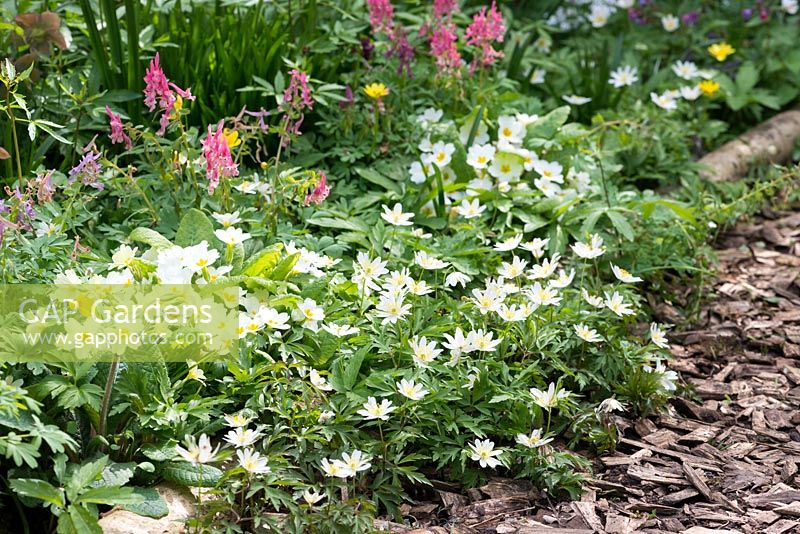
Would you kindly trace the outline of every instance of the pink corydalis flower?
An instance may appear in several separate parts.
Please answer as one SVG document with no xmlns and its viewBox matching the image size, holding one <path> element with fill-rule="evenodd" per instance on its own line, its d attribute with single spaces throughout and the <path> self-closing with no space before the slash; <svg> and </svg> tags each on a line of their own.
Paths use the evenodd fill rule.
<svg viewBox="0 0 800 534">
<path fill-rule="evenodd" d="M 109 119 L 111 132 L 110 132 L 109 136 L 113 144 L 124 143 L 126 149 L 130 150 L 133 146 L 131 138 L 125 133 L 122 121 L 120 115 L 114 114 L 108 106 L 105 106 L 106 113 Z"/>
<path fill-rule="evenodd" d="M 162 112 L 160 119 L 160 128 L 157 133 L 159 136 L 164 135 L 166 129 L 173 117 L 173 113 L 178 97 L 189 100 L 194 100 L 195 98 L 191 93 L 191 89 L 182 89 L 175 84 L 169 81 L 160 65 L 160 56 L 158 52 L 151 61 L 145 75 L 144 80 L 146 84 L 144 91 L 144 102 L 150 111 L 154 111 L 157 105 Z"/>
<path fill-rule="evenodd" d="M 325 171 L 319 171 L 318 174 L 320 178 L 318 185 L 310 192 L 306 196 L 303 202 L 303 206 L 309 206 L 310 204 L 319 205 L 330 195 L 331 188 L 327 183 Z"/>
<path fill-rule="evenodd" d="M 308 84 L 308 78 L 307 74 L 296 69 L 290 71 L 291 78 L 290 82 L 283 94 L 283 105 L 285 112 L 284 120 L 285 124 L 285 130 L 281 141 L 286 147 L 288 144 L 292 135 L 299 135 L 301 126 L 304 119 L 304 110 L 313 108 L 313 100 L 311 94 L 311 90 Z"/>
<path fill-rule="evenodd" d="M 393 16 L 393 7 L 390 0 L 367 0 L 371 27 L 374 35 L 384 32 L 391 33 L 394 25 Z"/>
<path fill-rule="evenodd" d="M 467 44 L 480 48 L 480 54 L 475 57 L 470 65 L 470 71 L 474 72 L 479 65 L 485 67 L 492 65 L 496 60 L 503 57 L 503 52 L 495 50 L 492 45 L 495 41 L 502 44 L 506 30 L 501 13 L 497 9 L 494 0 L 489 10 L 484 7 L 473 17 L 473 21 L 467 28 L 465 34 Z"/>
<path fill-rule="evenodd" d="M 458 0 L 434 0 L 433 5 L 433 11 L 435 18 L 440 19 L 447 18 L 451 18 L 452 14 L 459 11 L 459 5 Z"/>
<path fill-rule="evenodd" d="M 431 55 L 434 56 L 437 67 L 443 72 L 451 74 L 457 74 L 461 64 L 461 57 L 457 49 L 456 44 L 458 37 L 453 26 L 446 24 L 440 24 L 432 30 L 430 41 L 431 51 Z"/>
<path fill-rule="evenodd" d="M 208 187 L 209 194 L 212 194 L 220 182 L 221 178 L 228 177 L 234 177 L 239 175 L 238 166 L 233 160 L 226 136 L 224 134 L 224 121 L 222 120 L 216 125 L 216 131 L 212 132 L 211 124 L 208 127 L 208 133 L 206 138 L 202 143 L 202 149 L 204 158 L 206 162 L 206 176 L 209 182 Z"/>
</svg>

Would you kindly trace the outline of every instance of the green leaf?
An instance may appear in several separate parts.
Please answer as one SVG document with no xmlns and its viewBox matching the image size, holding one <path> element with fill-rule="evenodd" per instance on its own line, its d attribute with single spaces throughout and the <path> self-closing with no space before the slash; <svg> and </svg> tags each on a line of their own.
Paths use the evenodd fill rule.
<svg viewBox="0 0 800 534">
<path fill-rule="evenodd" d="M 280 260 L 281 252 L 283 248 L 283 243 L 276 243 L 262 250 L 251 257 L 244 265 L 240 274 L 247 276 L 261 276 L 266 272 L 274 268 Z"/>
<path fill-rule="evenodd" d="M 740 91 L 745 93 L 750 91 L 757 84 L 759 75 L 757 69 L 753 63 L 749 61 L 745 61 L 740 67 L 736 77 L 736 84 Z"/>
<path fill-rule="evenodd" d="M 134 493 L 142 497 L 142 501 L 135 504 L 125 504 L 123 508 L 131 512 L 139 515 L 156 519 L 167 516 L 169 512 L 168 504 L 155 488 L 148 488 L 134 487 L 132 489 Z"/>
<path fill-rule="evenodd" d="M 66 486 L 67 496 L 70 501 L 75 501 L 80 493 L 100 477 L 108 462 L 108 456 L 104 456 L 95 461 L 84 464 L 72 475 Z"/>
<path fill-rule="evenodd" d="M 166 480 L 185 486 L 200 487 L 212 487 L 216 485 L 223 476 L 223 472 L 214 466 L 206 465 L 193 465 L 187 462 L 171 462 L 163 467 L 162 474 Z"/>
<path fill-rule="evenodd" d="M 17 494 L 38 499 L 57 506 L 63 508 L 65 505 L 63 490 L 52 485 L 45 481 L 37 479 L 9 479 L 9 485 Z"/>
<path fill-rule="evenodd" d="M 133 477 L 136 467 L 135 462 L 119 463 L 112 462 L 106 466 L 101 475 L 101 479 L 96 481 L 91 484 L 95 487 L 108 486 L 122 486 L 128 483 Z"/>
<path fill-rule="evenodd" d="M 69 516 L 77 533 L 82 534 L 102 534 L 102 530 L 98 522 L 98 518 L 86 508 L 82 506 L 77 505 L 69 507 Z"/>
<path fill-rule="evenodd" d="M 129 236 L 129 240 L 144 243 L 154 248 L 168 248 L 174 245 L 167 239 L 157 232 L 149 228 L 139 227 L 132 231 Z"/>
<path fill-rule="evenodd" d="M 387 190 L 401 195 L 401 189 L 398 183 L 384 176 L 373 169 L 363 168 L 355 168 L 356 173 L 366 180 L 372 183 L 380 186 Z"/>
<path fill-rule="evenodd" d="M 300 253 L 297 252 L 282 259 L 269 274 L 268 278 L 272 280 L 277 280 L 279 281 L 286 280 L 291 273 L 293 269 L 300 257 Z"/>
<path fill-rule="evenodd" d="M 138 504 L 144 501 L 144 497 L 134 492 L 132 488 L 113 486 L 104 486 L 93 488 L 80 494 L 75 502 L 111 505 L 134 504 Z"/>
<path fill-rule="evenodd" d="M 331 379 L 331 385 L 336 389 L 340 391 L 350 391 L 356 383 L 362 364 L 366 354 L 367 346 L 346 357 L 339 358 L 334 365 L 333 372 Z"/>
<path fill-rule="evenodd" d="M 565 123 L 569 116 L 571 110 L 568 105 L 557 108 L 528 126 L 526 138 L 537 139 L 552 139 L 560 127 Z"/>
<path fill-rule="evenodd" d="M 140 450 L 143 455 L 152 460 L 157 461 L 165 461 L 170 460 L 176 456 L 175 447 L 177 441 L 171 440 L 167 442 L 159 445 L 153 444 L 145 444 Z"/>
<path fill-rule="evenodd" d="M 617 231 L 627 239 L 632 242 L 635 237 L 634 229 L 623 215 L 614 211 L 606 211 L 606 215 L 610 220 Z"/>
<path fill-rule="evenodd" d="M 178 246 L 185 247 L 195 245 L 205 240 L 211 246 L 216 248 L 217 242 L 214 232 L 214 226 L 210 219 L 200 210 L 192 208 L 182 218 L 177 231 L 175 241 Z"/>
</svg>

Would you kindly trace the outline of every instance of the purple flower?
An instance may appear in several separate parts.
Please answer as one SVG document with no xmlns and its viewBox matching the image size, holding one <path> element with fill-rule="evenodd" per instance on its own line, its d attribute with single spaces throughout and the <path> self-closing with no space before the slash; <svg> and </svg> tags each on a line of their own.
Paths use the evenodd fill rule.
<svg viewBox="0 0 800 534">
<path fill-rule="evenodd" d="M 269 112 L 262 107 L 258 112 L 249 111 L 245 109 L 244 112 L 248 115 L 254 117 L 258 117 L 259 121 L 259 127 L 263 130 L 261 131 L 267 132 L 268 126 L 265 121 L 265 117 L 269 116 Z"/>
<path fill-rule="evenodd" d="M 348 83 L 345 88 L 344 100 L 339 102 L 339 106 L 341 109 L 345 109 L 353 105 L 355 101 L 353 91 Z"/>
<path fill-rule="evenodd" d="M 753 13 L 753 9 L 751 8 L 746 8 L 742 9 L 741 14 L 742 18 L 746 21 L 750 19 L 752 17 Z"/>
<path fill-rule="evenodd" d="M 387 57 L 396 57 L 399 63 L 397 72 L 399 76 L 405 72 L 409 79 L 412 78 L 411 63 L 414 59 L 415 51 L 413 47 L 409 42 L 402 28 L 397 28 L 392 35 L 392 46 L 386 54 Z"/>
<path fill-rule="evenodd" d="M 80 180 L 82 184 L 91 186 L 99 190 L 104 190 L 104 184 L 100 181 L 99 176 L 102 170 L 101 164 L 97 161 L 100 157 L 100 153 L 92 149 L 85 153 L 79 163 L 69 171 L 70 183 L 76 180 Z"/>
<path fill-rule="evenodd" d="M 684 25 L 689 26 L 693 25 L 698 21 L 699 17 L 699 12 L 695 10 L 686 13 L 682 15 L 681 19 Z"/>
</svg>

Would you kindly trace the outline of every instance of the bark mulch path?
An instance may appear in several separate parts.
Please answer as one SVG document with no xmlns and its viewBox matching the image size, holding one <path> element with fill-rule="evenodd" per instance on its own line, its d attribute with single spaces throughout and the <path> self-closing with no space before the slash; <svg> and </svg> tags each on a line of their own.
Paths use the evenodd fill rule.
<svg viewBox="0 0 800 534">
<path fill-rule="evenodd" d="M 409 518 L 417 519 L 417 534 L 472 533 L 530 534 L 653 533 L 800 533 L 800 277 L 800 212 L 767 213 L 724 234 L 718 241 L 719 274 L 713 293 L 692 330 L 672 333 L 673 369 L 679 372 L 690 393 L 686 397 L 673 399 L 663 415 L 640 421 L 617 419 L 621 438 L 616 452 L 595 460 L 595 473 L 581 501 L 549 504 L 526 482 L 496 479 L 464 496 L 437 487 L 438 502 L 406 507 Z M 409 532 L 398 525 L 388 525 L 394 532 Z"/>
</svg>

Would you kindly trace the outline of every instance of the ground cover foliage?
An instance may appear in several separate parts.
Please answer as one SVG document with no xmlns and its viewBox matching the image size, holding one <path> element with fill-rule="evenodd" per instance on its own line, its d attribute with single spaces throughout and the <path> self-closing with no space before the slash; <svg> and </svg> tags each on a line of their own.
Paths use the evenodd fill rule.
<svg viewBox="0 0 800 534">
<path fill-rule="evenodd" d="M 671 283 L 698 284 L 710 273 L 709 237 L 795 178 L 791 172 L 766 171 L 757 185 L 713 186 L 699 179 L 695 158 L 796 100 L 800 73 L 795 2 L 574 2 L 515 3 L 278 1 L 274 2 L 81 2 L 5 4 L 1 154 L 6 197 L 0 205 L 0 274 L 4 283 L 211 284 L 239 287 L 239 350 L 222 360 L 197 355 L 185 363 L 3 363 L 0 385 L 0 445 L 4 522 L 24 531 L 98 532 L 97 515 L 115 505 L 152 517 L 166 513 L 153 486 L 163 480 L 200 489 L 198 513 L 189 526 L 202 531 L 370 531 L 376 515 L 403 521 L 400 507 L 413 489 L 443 479 L 471 488 L 493 474 L 525 479 L 554 496 L 578 497 L 589 464 L 577 452 L 613 450 L 617 437 L 609 413 L 625 410 L 632 418 L 655 413 L 681 387 L 669 365 L 669 325 L 652 321 L 651 310 L 663 303 L 691 308 L 694 301 L 672 294 Z M 17 348 L 0 340 L 4 361 L 11 362 Z"/>
</svg>

